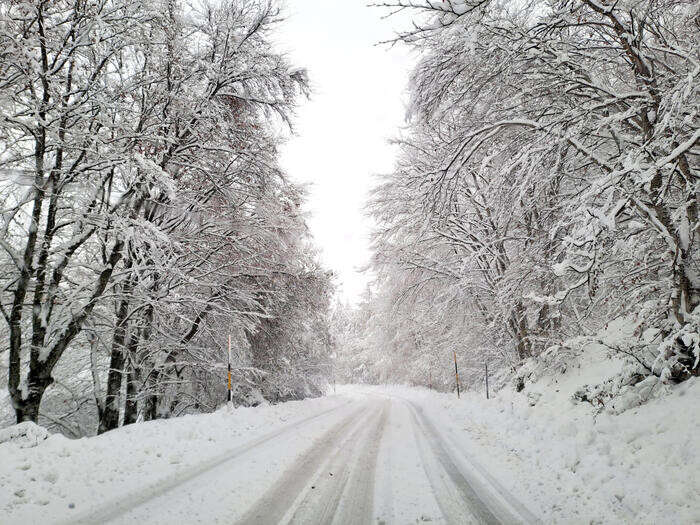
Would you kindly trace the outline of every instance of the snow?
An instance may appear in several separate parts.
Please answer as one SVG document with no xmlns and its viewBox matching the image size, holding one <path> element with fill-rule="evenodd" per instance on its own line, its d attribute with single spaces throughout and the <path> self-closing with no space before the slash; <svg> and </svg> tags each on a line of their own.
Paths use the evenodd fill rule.
<svg viewBox="0 0 700 525">
<path fill-rule="evenodd" d="M 232 523 L 272 494 L 271 512 L 288 517 L 328 489 L 331 496 L 340 497 L 330 486 L 313 488 L 308 480 L 347 470 L 350 481 L 342 495 L 338 512 L 361 503 L 361 484 L 351 480 L 374 476 L 374 518 L 388 524 L 426 520 L 443 524 L 450 515 L 465 516 L 457 485 L 444 476 L 444 458 L 433 451 L 441 448 L 483 500 L 484 487 L 493 501 L 486 503 L 504 523 L 540 521 L 546 523 L 691 523 L 700 521 L 700 455 L 694 442 L 699 426 L 700 380 L 691 379 L 636 407 L 634 403 L 608 410 L 571 399 L 584 385 L 596 385 L 620 373 L 624 364 L 606 356 L 601 347 L 591 346 L 572 367 L 526 383 L 526 389 L 519 393 L 509 386 L 487 399 L 482 391 L 466 391 L 459 400 L 455 395 L 406 386 L 337 386 L 337 395 L 254 408 L 223 408 L 213 414 L 177 418 L 127 426 L 94 438 L 71 440 L 55 434 L 27 449 L 14 439 L 0 445 L 0 522 L 30 524 L 52 522 L 121 522 L 176 523 L 190 520 L 193 511 L 201 522 L 213 523 L 225 516 Z M 28 425 L 26 434 L 41 428 Z M 20 434 L 14 426 L 6 434 Z M 366 461 L 364 472 L 356 465 Z"/>
<path fill-rule="evenodd" d="M 269 432 L 346 403 L 346 399 L 339 397 L 328 397 L 279 405 L 236 409 L 223 408 L 211 415 L 187 416 L 132 425 L 96 437 L 70 440 L 59 434 L 52 435 L 35 448 L 22 448 L 17 443 L 3 443 L 0 448 L 0 523 L 44 524 L 48 515 L 56 522 L 66 521 L 79 514 L 112 502 L 128 501 L 145 488 L 155 486 L 169 478 L 188 475 L 191 470 Z"/>
<path fill-rule="evenodd" d="M 378 460 L 376 502 L 376 513 L 388 523 L 411 523 L 416 516 L 423 521 L 428 517 L 440 515 L 439 505 L 433 496 L 431 485 L 424 475 L 419 461 L 420 451 L 411 431 L 411 422 L 404 411 L 392 414 L 386 430 Z M 349 386 L 340 388 L 352 392 Z"/>
<path fill-rule="evenodd" d="M 49 437 L 49 432 L 42 427 L 32 422 L 24 422 L 4 429 L 0 429 L 0 444 L 12 442 L 23 448 L 36 446 L 42 441 Z"/>
<path fill-rule="evenodd" d="M 546 376 L 519 393 L 508 387 L 487 401 L 483 392 L 468 391 L 458 400 L 455 394 L 445 394 L 414 387 L 340 387 L 338 391 L 347 395 L 370 393 L 390 395 L 407 400 L 423 408 L 425 414 L 462 453 L 472 458 L 545 523 L 695 523 L 700 522 L 700 453 L 694 443 L 700 424 L 700 412 L 697 407 L 700 396 L 700 380 L 695 378 L 675 387 L 670 394 L 615 415 L 614 411 L 597 413 L 592 404 L 572 402 L 572 394 L 583 385 L 600 382 L 615 374 L 620 366 L 591 352 L 579 365 L 557 376 Z"/>
</svg>

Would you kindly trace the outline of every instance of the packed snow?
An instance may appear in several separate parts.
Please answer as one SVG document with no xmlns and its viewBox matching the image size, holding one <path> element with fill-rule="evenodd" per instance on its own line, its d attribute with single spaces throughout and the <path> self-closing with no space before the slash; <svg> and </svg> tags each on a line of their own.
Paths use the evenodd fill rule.
<svg viewBox="0 0 700 525">
<path fill-rule="evenodd" d="M 508 386 L 487 400 L 483 392 L 441 393 L 417 387 L 346 385 L 326 397 L 251 408 L 223 408 L 210 415 L 189 416 L 126 426 L 98 437 L 70 440 L 56 433 L 43 440 L 39 428 L 10 427 L 0 445 L 0 523 L 139 521 L 154 523 L 201 519 L 211 522 L 250 522 L 251 512 L 266 512 L 293 523 L 307 512 L 317 516 L 313 497 L 327 493 L 338 501 L 332 512 L 363 512 L 357 487 L 371 486 L 373 494 L 365 512 L 385 523 L 454 522 L 470 512 L 474 522 L 495 521 L 593 523 L 692 523 L 700 521 L 700 455 L 692 444 L 700 422 L 696 407 L 700 394 L 700 380 L 690 379 L 663 396 L 617 414 L 573 398 L 582 385 L 599 383 L 611 374 L 610 363 L 592 351 L 575 366 L 527 384 L 521 393 Z M 442 469 L 449 474 L 452 467 L 467 481 L 486 510 L 474 509 L 454 482 L 445 483 Z M 344 489 L 324 488 L 318 480 L 330 480 L 334 472 L 347 472 Z M 441 465 L 442 458 L 430 451 L 434 438 L 450 457 L 451 465 Z M 443 495 L 453 490 L 452 504 Z"/>
<path fill-rule="evenodd" d="M 308 415 L 335 408 L 347 401 L 341 397 L 327 397 L 299 402 L 292 402 L 271 406 L 232 409 L 225 407 L 213 414 L 190 416 L 126 426 L 96 437 L 71 440 L 59 434 L 54 434 L 34 448 L 26 448 L 25 441 L 7 442 L 0 446 L 0 523 L 45 523 L 50 515 L 50 521 L 70 521 L 73 516 L 113 502 L 127 503 L 145 488 L 158 485 L 171 478 L 185 476 L 241 445 L 262 435 L 303 419 Z"/>
</svg>

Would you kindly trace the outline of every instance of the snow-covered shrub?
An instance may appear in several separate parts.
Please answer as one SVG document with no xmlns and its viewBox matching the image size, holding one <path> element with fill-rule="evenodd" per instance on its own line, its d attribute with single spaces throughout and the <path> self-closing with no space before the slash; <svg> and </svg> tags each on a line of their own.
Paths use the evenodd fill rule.
<svg viewBox="0 0 700 525">
<path fill-rule="evenodd" d="M 27 421 L 0 430 L 0 445 L 4 443 L 11 442 L 17 443 L 20 447 L 25 448 L 37 446 L 42 441 L 48 438 L 50 434 L 46 429 L 32 422 Z"/>
<path fill-rule="evenodd" d="M 589 403 L 599 412 L 604 411 L 611 414 L 619 414 L 627 410 L 641 405 L 650 400 L 667 392 L 667 388 L 658 377 L 646 375 L 639 366 L 626 366 L 621 375 L 614 376 L 600 384 L 592 385 L 584 385 L 574 393 L 572 397 L 575 402 L 582 402 Z"/>
</svg>

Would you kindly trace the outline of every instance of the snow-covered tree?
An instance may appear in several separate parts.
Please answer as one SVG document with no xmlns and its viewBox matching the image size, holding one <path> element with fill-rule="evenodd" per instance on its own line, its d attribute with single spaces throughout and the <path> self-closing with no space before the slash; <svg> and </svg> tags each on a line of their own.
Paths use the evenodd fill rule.
<svg viewBox="0 0 700 525">
<path fill-rule="evenodd" d="M 321 342 L 331 283 L 316 263 L 300 209 L 304 195 L 278 165 L 277 147 L 283 136 L 280 127 L 291 125 L 296 100 L 308 90 L 305 71 L 293 67 L 271 44 L 271 31 L 282 19 L 276 4 L 251 0 L 187 3 L 168 1 L 144 3 L 125 0 L 104 0 L 97 2 L 0 2 L 0 37 L 3 47 L 0 65 L 0 179 L 2 215 L 0 249 L 0 307 L 10 335 L 0 338 L 9 348 L 8 385 L 17 421 L 38 420 L 44 391 L 57 380 L 62 387 L 51 395 L 75 405 L 68 413 L 56 414 L 53 401 L 40 415 L 76 436 L 88 432 L 84 420 L 99 420 L 99 432 L 142 418 L 167 417 L 190 410 L 211 410 L 225 397 L 225 341 L 231 333 L 239 347 L 234 369 L 260 389 L 267 374 L 267 394 L 279 387 L 300 395 L 318 391 L 325 377 L 320 369 L 327 347 Z M 261 366 L 250 363 L 251 341 L 272 322 L 276 327 L 277 343 Z"/>
<path fill-rule="evenodd" d="M 394 10 L 413 10 L 417 17 L 413 27 L 396 38 L 420 53 L 411 80 L 410 126 L 399 142 L 402 153 L 395 172 L 386 176 L 375 192 L 370 209 L 379 224 L 374 250 L 380 289 L 404 283 L 385 307 L 394 309 L 410 295 L 409 319 L 400 319 L 400 324 L 419 326 L 422 314 L 438 334 L 425 345 L 433 348 L 444 334 L 455 333 L 448 345 L 459 348 L 458 324 L 465 323 L 481 340 L 466 353 L 486 352 L 484 359 L 502 355 L 501 363 L 514 364 L 580 332 L 592 336 L 610 320 L 623 316 L 637 321 L 636 335 L 615 348 L 634 357 L 647 372 L 677 381 L 698 373 L 700 356 L 698 314 L 700 298 L 698 262 L 698 55 L 697 6 L 681 1 L 600 3 L 590 0 L 517 3 L 453 0 L 446 2 L 400 2 L 381 4 Z"/>
</svg>

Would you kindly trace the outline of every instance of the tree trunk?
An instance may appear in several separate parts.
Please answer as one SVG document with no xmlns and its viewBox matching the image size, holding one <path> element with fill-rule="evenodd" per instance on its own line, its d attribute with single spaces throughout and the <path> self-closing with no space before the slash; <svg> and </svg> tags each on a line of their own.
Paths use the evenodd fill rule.
<svg viewBox="0 0 700 525">
<path fill-rule="evenodd" d="M 522 303 L 521 302 L 517 302 L 511 314 L 510 325 L 516 341 L 516 347 L 519 360 L 522 360 L 532 356 L 532 351 L 531 344 L 529 340 L 527 321 Z"/>
<path fill-rule="evenodd" d="M 110 367 L 107 383 L 107 392 L 105 398 L 103 416 L 99 424 L 98 435 L 118 427 L 119 417 L 120 394 L 124 369 L 124 350 L 116 334 L 111 354 Z"/>
<path fill-rule="evenodd" d="M 124 419 L 123 425 L 134 424 L 137 420 L 138 415 L 137 394 L 136 380 L 137 380 L 135 367 L 133 365 L 129 367 L 127 379 L 127 389 Z"/>
<path fill-rule="evenodd" d="M 38 422 L 39 410 L 41 400 L 45 391 L 54 381 L 52 377 L 41 374 L 34 374 L 30 372 L 27 381 L 27 395 L 22 397 L 18 400 L 13 399 L 17 423 L 21 423 L 27 421 Z"/>
<path fill-rule="evenodd" d="M 113 337 L 110 362 L 103 414 L 98 427 L 98 434 L 117 428 L 119 423 L 120 399 L 125 359 L 125 346 L 128 324 L 128 296 L 132 287 L 128 279 L 123 288 L 123 297 L 120 302 L 117 312 L 116 325 Z M 125 265 L 128 269 L 131 265 L 128 261 Z"/>
<path fill-rule="evenodd" d="M 146 398 L 144 402 L 143 415 L 145 421 L 149 421 L 157 419 L 157 414 L 158 396 L 154 393 L 149 393 Z"/>
<path fill-rule="evenodd" d="M 141 330 L 134 328 L 127 344 L 127 352 L 129 357 L 128 372 L 126 379 L 127 381 L 127 387 L 125 408 L 123 425 L 135 423 L 138 417 L 137 393 L 137 384 L 139 373 L 136 363 L 136 357 L 138 353 L 139 344 L 141 339 Z"/>
</svg>

